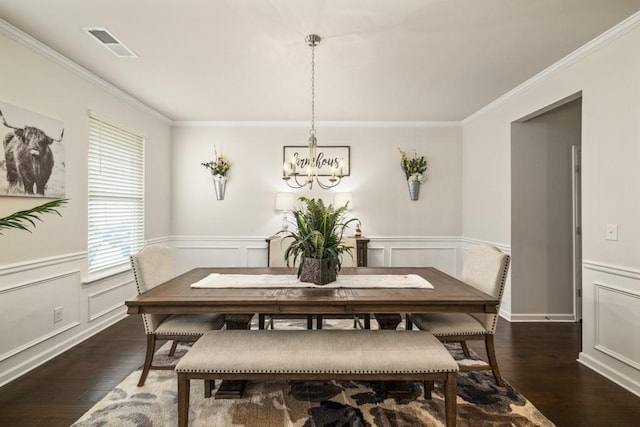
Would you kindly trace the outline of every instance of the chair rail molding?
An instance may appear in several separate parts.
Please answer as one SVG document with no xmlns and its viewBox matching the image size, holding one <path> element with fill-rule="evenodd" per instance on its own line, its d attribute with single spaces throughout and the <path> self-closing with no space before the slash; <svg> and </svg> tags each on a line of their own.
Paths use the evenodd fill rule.
<svg viewBox="0 0 640 427">
<path fill-rule="evenodd" d="M 508 244 L 485 240 L 475 238 L 467 237 L 461 237 L 460 239 L 463 244 L 470 245 L 490 245 L 496 247 L 505 253 L 511 254 L 511 246 Z"/>
<path fill-rule="evenodd" d="M 14 274 L 36 269 L 79 261 L 86 260 L 87 252 L 78 252 L 74 253 L 60 255 L 17 263 L 2 265 L 0 265 L 0 277 L 2 276 Z"/>
</svg>

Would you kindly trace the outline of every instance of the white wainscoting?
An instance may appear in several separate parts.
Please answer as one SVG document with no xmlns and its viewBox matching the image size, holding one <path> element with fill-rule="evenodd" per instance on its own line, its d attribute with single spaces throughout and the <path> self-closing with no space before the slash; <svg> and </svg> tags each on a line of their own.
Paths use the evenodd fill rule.
<svg viewBox="0 0 640 427">
<path fill-rule="evenodd" d="M 452 275 L 457 275 L 459 261 L 460 237 L 416 237 L 394 236 L 387 236 L 383 237 L 367 237 L 371 240 L 368 245 L 368 267 L 434 267 Z"/>
<path fill-rule="evenodd" d="M 0 310 L 4 314 L 0 329 L 0 386 L 38 366 L 126 316 L 126 309 L 123 302 L 136 294 L 132 272 L 128 270 L 91 277 L 86 274 L 86 252 L 80 252 L 14 264 L 0 266 Z M 146 243 L 164 244 L 174 249 L 178 273 L 197 267 L 267 267 L 267 246 L 265 236 L 245 237 L 168 236 L 147 241 Z M 368 253 L 369 266 L 434 266 L 454 276 L 459 273 L 465 247 L 484 242 L 456 237 L 429 237 L 384 236 L 371 238 Z M 53 311 L 55 307 L 63 307 L 63 321 L 54 323 Z"/>
<path fill-rule="evenodd" d="M 640 395 L 640 270 L 591 261 L 583 261 L 583 348 L 577 360 L 634 393 Z"/>
<path fill-rule="evenodd" d="M 132 273 L 128 271 L 85 284 L 82 277 L 86 277 L 86 252 L 63 255 L 14 264 L 0 266 L 0 310 L 3 320 L 0 325 L 0 386 L 20 376 L 126 316 L 126 311 L 123 301 L 135 295 Z M 54 309 L 58 307 L 62 307 L 62 321 L 54 322 Z"/>
<path fill-rule="evenodd" d="M 267 246 L 265 237 L 227 237 L 175 236 L 172 240 L 172 245 L 175 251 L 177 268 L 181 273 L 196 267 L 267 267 Z M 387 266 L 432 266 L 455 276 L 457 274 L 460 257 L 460 237 L 405 237 L 368 237 L 370 241 L 368 248 L 368 266 L 374 267 Z"/>
<path fill-rule="evenodd" d="M 174 236 L 171 240 L 175 255 L 176 263 L 176 268 L 179 273 L 185 272 L 197 267 L 267 267 L 267 249 L 266 236 L 251 237 L 183 236 Z"/>
</svg>

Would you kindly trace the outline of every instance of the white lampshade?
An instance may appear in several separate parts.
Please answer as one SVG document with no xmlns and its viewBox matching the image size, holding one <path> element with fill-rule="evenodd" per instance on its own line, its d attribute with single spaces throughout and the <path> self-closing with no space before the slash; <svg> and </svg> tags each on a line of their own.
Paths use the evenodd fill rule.
<svg viewBox="0 0 640 427">
<path fill-rule="evenodd" d="M 282 211 L 291 211 L 293 210 L 296 198 L 294 193 L 277 193 L 275 201 L 275 210 Z"/>
<path fill-rule="evenodd" d="M 335 193 L 333 201 L 333 205 L 336 207 L 340 207 L 344 205 L 348 202 L 349 203 L 348 210 L 352 210 L 354 206 L 353 207 L 352 193 L 345 192 L 341 192 L 339 193 Z"/>
</svg>

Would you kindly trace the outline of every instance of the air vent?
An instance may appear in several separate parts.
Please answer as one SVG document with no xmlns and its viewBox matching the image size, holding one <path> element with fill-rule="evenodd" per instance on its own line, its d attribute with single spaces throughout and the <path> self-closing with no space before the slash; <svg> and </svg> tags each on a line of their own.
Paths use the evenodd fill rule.
<svg viewBox="0 0 640 427">
<path fill-rule="evenodd" d="M 121 58 L 136 58 L 139 56 L 121 42 L 106 28 L 93 28 L 85 27 L 82 29 L 94 38 L 103 46 L 112 52 L 112 53 Z"/>
</svg>

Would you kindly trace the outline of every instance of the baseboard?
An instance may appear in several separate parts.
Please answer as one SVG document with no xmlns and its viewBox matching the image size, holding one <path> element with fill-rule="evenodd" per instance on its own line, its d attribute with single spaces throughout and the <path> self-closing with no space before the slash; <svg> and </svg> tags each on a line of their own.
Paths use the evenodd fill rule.
<svg viewBox="0 0 640 427">
<path fill-rule="evenodd" d="M 123 307 L 123 310 L 106 319 L 98 324 L 84 330 L 80 333 L 71 337 L 64 341 L 54 346 L 47 349 L 36 356 L 23 362 L 0 374 L 0 387 L 22 376 L 75 346 L 119 321 L 125 318 L 127 314 Z"/>
<path fill-rule="evenodd" d="M 583 365 L 589 368 L 639 397 L 640 397 L 640 383 L 634 381 L 628 376 L 626 376 L 619 372 L 600 362 L 596 359 L 583 352 L 580 352 L 577 361 Z"/>
<path fill-rule="evenodd" d="M 509 316 L 509 321 L 514 322 L 576 322 L 575 318 L 573 314 L 553 314 L 537 313 L 515 314 L 511 313 Z"/>
</svg>

